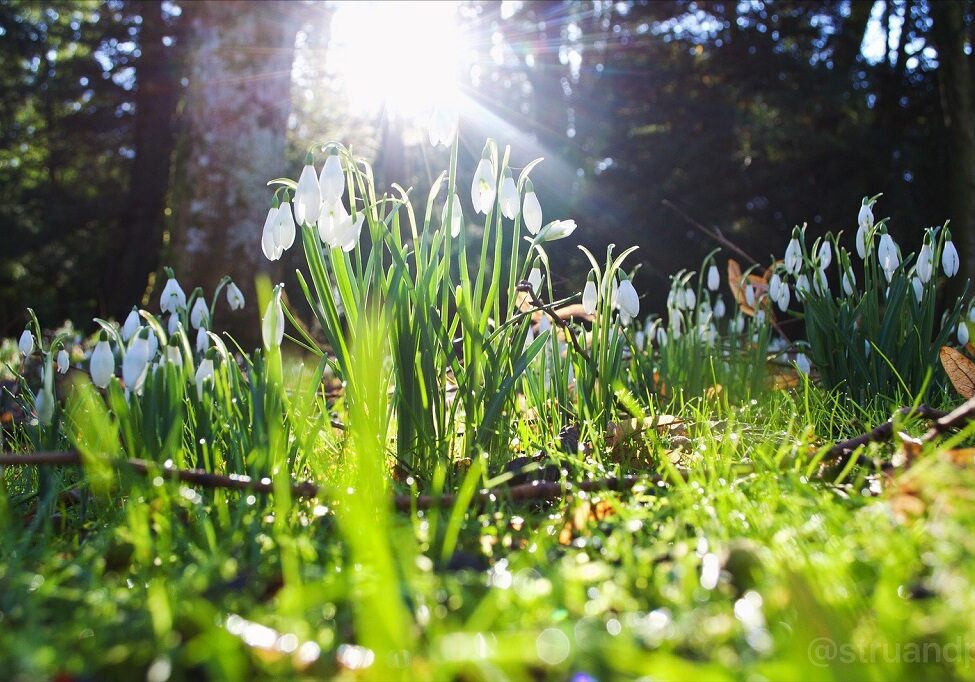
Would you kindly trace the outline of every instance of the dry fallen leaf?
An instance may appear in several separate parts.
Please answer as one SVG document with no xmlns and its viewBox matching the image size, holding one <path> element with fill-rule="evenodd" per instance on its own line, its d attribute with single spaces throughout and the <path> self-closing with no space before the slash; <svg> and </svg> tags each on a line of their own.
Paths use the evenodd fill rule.
<svg viewBox="0 0 975 682">
<path fill-rule="evenodd" d="M 613 422 L 608 425 L 606 435 L 606 446 L 614 447 L 623 440 L 651 429 L 656 429 L 662 433 L 683 431 L 683 420 L 671 415 L 661 414 L 656 416 L 639 419 L 635 418 L 618 423 Z"/>
<path fill-rule="evenodd" d="M 968 399 L 975 396 L 975 364 L 959 351 L 947 346 L 943 346 L 939 354 L 941 362 L 952 384 L 961 397 Z"/>
<path fill-rule="evenodd" d="M 746 300 L 745 285 L 749 284 L 754 288 L 755 300 L 759 305 L 757 307 L 765 307 L 767 316 L 772 313 L 767 294 L 768 286 L 768 281 L 765 277 L 754 274 L 748 274 L 744 283 L 741 268 L 738 262 L 729 258 L 727 270 L 729 287 L 736 302 L 742 311 L 749 316 L 754 316 L 757 308 L 749 305 Z M 765 273 L 770 277 L 771 269 Z"/>
</svg>

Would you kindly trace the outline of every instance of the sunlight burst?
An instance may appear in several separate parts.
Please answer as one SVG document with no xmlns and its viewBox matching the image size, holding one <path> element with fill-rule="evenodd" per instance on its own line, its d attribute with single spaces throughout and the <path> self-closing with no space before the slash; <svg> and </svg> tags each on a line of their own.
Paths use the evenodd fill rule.
<svg viewBox="0 0 975 682">
<path fill-rule="evenodd" d="M 340 81 L 352 107 L 363 112 L 376 113 L 383 110 L 391 116 L 414 119 L 427 115 L 433 106 L 457 103 L 456 65 L 463 55 L 456 16 L 458 5 L 454 2 L 416 1 L 412 2 L 351 2 L 339 4 L 333 20 L 333 46 L 331 50 L 329 69 Z"/>
</svg>

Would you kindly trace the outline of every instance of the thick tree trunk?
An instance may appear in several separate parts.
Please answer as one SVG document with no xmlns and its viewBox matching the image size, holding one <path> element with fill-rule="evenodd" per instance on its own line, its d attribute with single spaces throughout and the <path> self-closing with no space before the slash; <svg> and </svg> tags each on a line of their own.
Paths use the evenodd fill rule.
<svg viewBox="0 0 975 682">
<path fill-rule="evenodd" d="M 243 315 L 230 313 L 224 302 L 218 305 L 217 327 L 230 330 L 247 343 L 259 338 L 255 315 L 254 281 L 258 270 L 280 275 L 261 252 L 261 230 L 272 196 L 265 182 L 284 173 L 287 130 L 291 106 L 291 74 L 297 25 L 292 3 L 263 0 L 211 0 L 183 5 L 189 20 L 191 64 L 174 185 L 173 263 L 186 292 L 200 285 L 209 296 L 223 275 L 231 275 L 243 291 L 250 309 Z"/>
<path fill-rule="evenodd" d="M 135 136 L 134 145 L 135 152 L 125 202 L 109 248 L 115 253 L 108 261 L 114 266 L 105 270 L 102 277 L 102 315 L 121 318 L 133 304 L 138 303 L 147 287 L 150 274 L 159 266 L 159 255 L 163 245 L 166 201 L 169 187 L 171 164 L 175 143 L 175 118 L 182 89 L 181 82 L 185 65 L 182 20 L 171 27 L 161 20 L 159 3 L 151 0 L 141 0 L 133 4 L 133 11 L 143 17 L 140 39 L 141 56 L 137 64 Z M 163 44 L 163 38 L 168 35 L 176 40 L 170 47 Z"/>
<path fill-rule="evenodd" d="M 959 288 L 966 278 L 975 279 L 975 86 L 970 61 L 965 52 L 965 46 L 968 41 L 968 28 L 965 21 L 966 10 L 971 7 L 971 2 L 936 2 L 931 5 L 933 19 L 932 36 L 937 47 L 939 64 L 938 73 L 944 122 L 950 143 L 948 154 L 949 214 L 952 235 L 961 256 Z"/>
</svg>

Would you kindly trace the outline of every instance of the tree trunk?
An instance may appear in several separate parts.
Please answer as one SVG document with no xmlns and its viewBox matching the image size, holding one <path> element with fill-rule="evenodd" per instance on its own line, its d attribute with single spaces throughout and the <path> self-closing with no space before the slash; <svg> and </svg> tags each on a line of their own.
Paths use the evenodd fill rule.
<svg viewBox="0 0 975 682">
<path fill-rule="evenodd" d="M 249 307 L 243 315 L 230 313 L 224 302 L 218 305 L 217 328 L 229 330 L 245 343 L 258 339 L 254 282 L 258 271 L 280 276 L 279 269 L 265 259 L 261 249 L 261 230 L 272 196 L 265 182 L 284 174 L 287 130 L 291 106 L 291 74 L 298 21 L 289 2 L 261 0 L 211 0 L 183 5 L 189 20 L 191 64 L 174 184 L 173 264 L 187 295 L 194 286 L 202 286 L 208 298 L 223 275 L 230 275 L 244 292 Z"/>
<path fill-rule="evenodd" d="M 949 217 L 951 221 L 951 232 L 961 257 L 961 264 L 957 288 L 968 278 L 975 279 L 975 104 L 971 65 L 964 48 L 968 40 L 968 28 L 965 21 L 966 10 L 972 6 L 970 2 L 937 2 L 930 5 L 933 19 L 932 34 L 938 53 L 938 74 L 944 123 L 950 142 L 948 156 Z"/>
<path fill-rule="evenodd" d="M 141 0 L 133 4 L 132 11 L 142 17 L 140 41 L 141 56 L 138 61 L 135 100 L 136 112 L 134 138 L 135 155 L 123 207 L 109 247 L 111 268 L 106 268 L 102 277 L 100 309 L 103 315 L 121 319 L 132 305 L 138 303 L 146 290 L 150 275 L 159 265 L 159 255 L 163 245 L 166 203 L 169 187 L 171 164 L 175 143 L 175 118 L 181 93 L 185 62 L 182 57 L 185 52 L 183 29 L 185 22 L 178 20 L 174 26 L 169 26 L 162 20 L 159 3 L 151 0 Z M 170 46 L 163 45 L 163 38 L 168 35 L 176 41 Z"/>
</svg>

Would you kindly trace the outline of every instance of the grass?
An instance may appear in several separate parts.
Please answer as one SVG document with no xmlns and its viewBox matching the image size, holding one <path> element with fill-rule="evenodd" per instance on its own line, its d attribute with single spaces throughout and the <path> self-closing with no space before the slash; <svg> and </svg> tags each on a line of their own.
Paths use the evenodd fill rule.
<svg viewBox="0 0 975 682">
<path fill-rule="evenodd" d="M 600 458 L 605 469 L 662 473 L 669 483 L 627 495 L 607 493 L 527 506 L 499 503 L 458 517 L 449 511 L 392 515 L 384 494 L 370 489 L 369 476 L 332 442 L 314 448 L 318 481 L 359 485 L 358 494 L 286 504 L 272 496 L 194 489 L 157 480 L 126 479 L 123 493 L 78 501 L 79 470 L 66 469 L 55 513 L 41 521 L 29 518 L 35 471 L 7 468 L 3 473 L 0 591 L 0 653 L 6 677 L 29 679 L 60 675 L 156 679 L 204 676 L 222 680 L 256 676 L 466 679 L 689 679 L 811 679 L 969 679 L 973 558 L 971 503 L 975 469 L 951 464 L 933 452 L 891 484 L 863 469 L 818 477 L 813 447 L 886 418 L 883 413 L 860 415 L 815 386 L 801 391 L 768 393 L 737 408 L 706 400 L 687 403 L 677 414 L 687 426 L 678 434 L 646 433 Z M 567 454 L 560 462 L 572 476 L 583 475 L 587 463 Z M 361 455 L 370 445 L 355 435 Z"/>
</svg>

